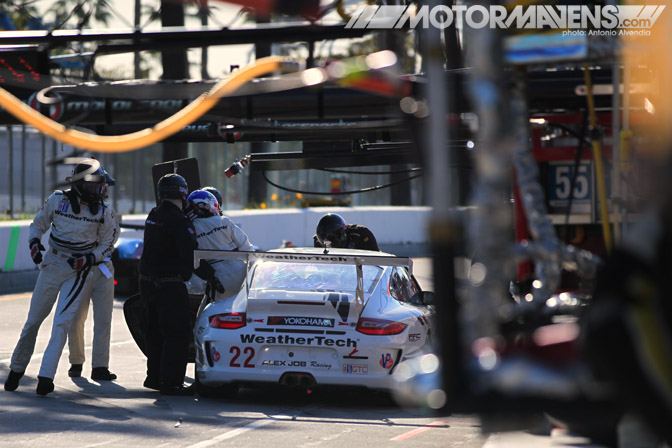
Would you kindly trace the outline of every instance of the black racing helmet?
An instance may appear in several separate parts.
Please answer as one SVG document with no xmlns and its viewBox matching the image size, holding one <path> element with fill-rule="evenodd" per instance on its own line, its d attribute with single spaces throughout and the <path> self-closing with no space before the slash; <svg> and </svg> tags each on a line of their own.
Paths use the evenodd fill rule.
<svg viewBox="0 0 672 448">
<path fill-rule="evenodd" d="M 160 201 L 167 199 L 178 199 L 185 203 L 188 195 L 188 186 L 186 180 L 178 174 L 169 173 L 160 178 L 157 184 L 157 193 Z"/>
<path fill-rule="evenodd" d="M 340 215 L 329 213 L 322 217 L 318 223 L 316 232 L 318 240 L 323 246 L 340 247 L 345 247 L 347 240 L 347 223 Z"/>
<path fill-rule="evenodd" d="M 105 172 L 98 161 L 94 159 L 86 159 L 79 162 L 74 168 L 71 176 L 66 180 L 71 182 L 72 188 L 82 200 L 88 203 L 94 203 L 103 199 L 104 195 L 104 187 L 106 180 Z"/>
<path fill-rule="evenodd" d="M 210 186 L 207 186 L 200 189 L 210 193 L 215 197 L 219 205 L 220 211 L 222 207 L 223 198 L 219 190 L 214 187 Z"/>
</svg>

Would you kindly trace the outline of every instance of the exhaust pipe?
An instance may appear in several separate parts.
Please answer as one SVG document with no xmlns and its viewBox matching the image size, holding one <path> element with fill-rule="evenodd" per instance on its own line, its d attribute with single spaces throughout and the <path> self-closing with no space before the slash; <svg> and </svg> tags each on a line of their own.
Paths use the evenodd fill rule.
<svg viewBox="0 0 672 448">
<path fill-rule="evenodd" d="M 299 380 L 299 384 L 303 387 L 310 387 L 314 386 L 316 382 L 315 381 L 314 377 L 311 375 L 306 374 L 304 375 L 300 375 Z"/>
<path fill-rule="evenodd" d="M 316 385 L 316 381 L 312 375 L 307 373 L 297 372 L 286 372 L 280 379 L 280 384 L 284 386 L 291 387 L 309 388 Z"/>
</svg>

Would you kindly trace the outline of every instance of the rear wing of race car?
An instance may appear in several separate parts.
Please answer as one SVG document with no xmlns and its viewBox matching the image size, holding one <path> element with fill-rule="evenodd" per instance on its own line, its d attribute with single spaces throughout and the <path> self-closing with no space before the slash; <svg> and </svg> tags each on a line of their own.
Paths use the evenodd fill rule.
<svg viewBox="0 0 672 448">
<path fill-rule="evenodd" d="M 290 252 L 255 252 L 212 250 L 194 250 L 194 268 L 198 268 L 201 260 L 221 260 L 246 262 L 249 269 L 250 262 L 261 261 L 316 264 L 336 264 L 355 265 L 357 276 L 356 301 L 359 313 L 364 306 L 363 275 L 362 266 L 366 265 L 383 266 L 399 266 L 406 267 L 412 275 L 413 259 L 406 257 L 380 256 L 373 255 L 359 256 L 332 254 L 317 254 Z M 250 288 L 248 280 L 246 279 L 246 287 Z"/>
</svg>

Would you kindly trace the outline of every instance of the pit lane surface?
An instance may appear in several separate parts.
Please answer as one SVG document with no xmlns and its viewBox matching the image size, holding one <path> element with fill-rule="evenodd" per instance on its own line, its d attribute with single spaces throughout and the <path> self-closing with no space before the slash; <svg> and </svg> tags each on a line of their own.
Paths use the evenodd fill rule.
<svg viewBox="0 0 672 448">
<path fill-rule="evenodd" d="M 124 321 L 122 309 L 124 298 L 116 298 L 114 307 L 110 369 L 120 377 L 114 382 L 97 382 L 89 379 L 91 366 L 85 363 L 82 378 L 68 378 L 67 346 L 61 359 L 55 381 L 55 391 L 46 397 L 36 396 L 35 390 L 41 357 L 49 337 L 52 315 L 46 320 L 39 334 L 34 355 L 17 392 L 0 391 L 0 447 L 32 446 L 71 447 L 123 446 L 128 447 L 160 446 L 181 447 L 235 446 L 244 447 L 343 447 L 382 446 L 445 447 L 550 446 L 552 438 L 522 433 L 486 436 L 481 433 L 479 420 L 476 416 L 454 415 L 433 415 L 418 409 L 404 409 L 392 404 L 384 394 L 347 391 L 315 391 L 311 393 L 270 389 L 242 389 L 237 399 L 229 400 L 194 397 L 165 397 L 141 386 L 145 376 L 145 358 L 135 344 Z M 3 383 L 9 371 L 9 360 L 27 314 L 30 293 L 0 296 L 0 379 Z M 415 259 L 415 276 L 425 289 L 432 290 L 430 259 Z M 92 315 L 88 317 L 85 333 L 89 345 L 92 332 Z M 193 363 L 188 366 L 188 382 L 193 382 Z M 90 358 L 90 345 L 85 350 Z"/>
</svg>

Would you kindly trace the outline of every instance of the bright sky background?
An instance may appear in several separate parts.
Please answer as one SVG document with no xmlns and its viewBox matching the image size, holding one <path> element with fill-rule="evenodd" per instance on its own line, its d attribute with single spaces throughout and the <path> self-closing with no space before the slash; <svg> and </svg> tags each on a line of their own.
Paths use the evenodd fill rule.
<svg viewBox="0 0 672 448">
<path fill-rule="evenodd" d="M 225 46 L 213 46 L 209 47 L 208 66 L 208 72 L 211 78 L 219 79 L 228 75 L 231 65 L 244 66 L 254 60 L 254 45 L 229 45 Z M 210 0 L 210 5 L 215 8 L 213 12 L 214 18 L 210 19 L 209 26 L 219 27 L 224 26 L 236 28 L 253 26 L 253 23 L 245 23 L 242 17 L 235 18 L 241 7 L 217 0 Z M 123 75 L 127 79 L 133 78 L 133 54 L 117 55 L 101 56 L 97 58 L 97 67 L 102 67 Z M 116 12 L 125 18 L 125 22 L 113 14 L 106 29 L 128 29 L 128 24 L 132 24 L 134 20 L 134 10 L 135 0 L 108 0 Z M 189 51 L 189 60 L 193 64 L 190 68 L 191 79 L 201 79 L 200 67 L 201 53 L 201 48 L 194 48 Z M 341 53 L 348 42 L 341 41 L 334 45 L 316 45 L 316 55 L 335 49 Z M 334 11 L 325 17 L 323 23 L 343 23 Z M 201 27 L 199 18 L 187 18 L 186 26 L 195 29 Z M 157 60 L 153 65 L 156 69 L 151 73 L 150 78 L 155 79 L 161 74 L 160 64 Z M 149 25 L 144 29 L 160 29 L 160 21 L 158 20 Z M 354 2 L 348 8 L 354 11 L 360 3 Z M 43 0 L 37 2 L 46 6 L 53 0 Z M 299 56 L 306 57 L 308 52 L 303 48 Z M 151 3 L 147 0 L 143 0 L 143 4 L 158 4 L 158 0 Z M 95 22 L 90 28 L 96 28 Z M 147 20 L 144 16 L 142 24 Z"/>
<path fill-rule="evenodd" d="M 231 45 L 227 46 L 213 46 L 209 49 L 208 72 L 212 78 L 220 78 L 228 74 L 230 65 L 238 65 L 242 66 L 248 63 L 248 59 L 255 49 L 253 45 Z M 98 64 L 124 73 L 129 78 L 133 78 L 133 54 L 121 55 L 106 56 L 98 58 Z M 209 25 L 213 26 L 230 25 L 241 7 L 220 1 L 210 1 L 211 5 L 218 9 L 214 12 L 215 20 L 210 20 Z M 135 0 L 108 0 L 115 10 L 131 24 L 134 20 L 134 10 Z M 190 68 L 191 79 L 200 79 L 200 49 L 191 49 L 189 55 L 189 61 L 198 63 Z M 120 28 L 127 28 L 127 24 L 113 15 L 107 29 Z M 197 28 L 201 26 L 198 19 L 187 19 L 186 26 Z M 153 24 L 148 25 L 146 29 L 160 29 L 160 21 L 156 20 Z M 243 22 L 241 18 L 235 22 L 234 26 L 241 26 Z M 158 73 L 153 73 L 152 78 L 160 75 L 160 67 Z"/>
</svg>

